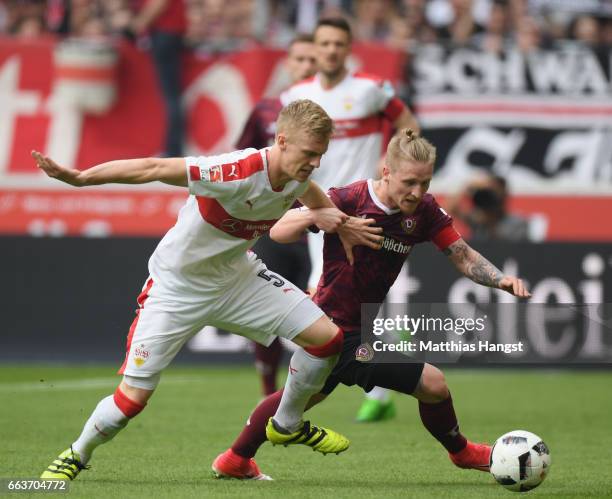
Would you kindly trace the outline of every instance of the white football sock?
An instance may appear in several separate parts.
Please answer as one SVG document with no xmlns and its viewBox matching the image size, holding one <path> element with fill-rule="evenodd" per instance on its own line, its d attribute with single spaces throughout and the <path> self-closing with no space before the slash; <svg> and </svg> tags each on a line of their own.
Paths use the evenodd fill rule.
<svg viewBox="0 0 612 499">
<path fill-rule="evenodd" d="M 72 445 L 73 450 L 79 453 L 82 463 L 86 464 L 89 460 L 94 449 L 98 446 L 109 441 L 122 429 L 128 424 L 129 419 L 119 408 L 115 403 L 113 394 L 101 400 L 87 421 L 80 436 Z"/>
<path fill-rule="evenodd" d="M 384 403 L 389 402 L 391 395 L 390 390 L 376 386 L 366 393 L 366 398 L 379 401 L 379 402 Z"/>
<path fill-rule="evenodd" d="M 305 407 L 311 396 L 319 392 L 338 360 L 338 354 L 324 358 L 313 356 L 301 348 L 292 355 L 289 366 L 289 373 L 279 407 L 273 418 L 278 426 L 290 433 L 298 430 L 302 424 L 302 418 Z"/>
</svg>

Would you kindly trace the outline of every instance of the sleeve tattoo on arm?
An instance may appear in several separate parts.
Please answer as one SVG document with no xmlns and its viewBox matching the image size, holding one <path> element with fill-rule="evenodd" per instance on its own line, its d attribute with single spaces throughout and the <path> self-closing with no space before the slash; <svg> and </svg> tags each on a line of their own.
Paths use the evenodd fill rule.
<svg viewBox="0 0 612 499">
<path fill-rule="evenodd" d="M 503 273 L 496 267 L 479 253 L 473 249 L 463 240 L 459 240 L 447 247 L 444 252 L 464 275 L 479 284 L 495 288 L 499 287 L 499 283 L 503 277 Z"/>
</svg>

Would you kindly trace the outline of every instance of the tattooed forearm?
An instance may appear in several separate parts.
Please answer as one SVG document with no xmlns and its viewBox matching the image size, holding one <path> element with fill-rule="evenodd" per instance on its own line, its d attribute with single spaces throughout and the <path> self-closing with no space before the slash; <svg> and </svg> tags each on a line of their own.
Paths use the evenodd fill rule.
<svg viewBox="0 0 612 499">
<path fill-rule="evenodd" d="M 502 272 L 480 254 L 474 251 L 476 255 L 472 262 L 467 265 L 465 275 L 475 282 L 486 286 L 495 287 L 499 287 L 499 283 L 503 277 Z"/>
<path fill-rule="evenodd" d="M 459 271 L 476 283 L 491 287 L 499 287 L 499 283 L 503 276 L 502 272 L 479 253 L 473 249 L 464 241 L 460 239 L 444 250 L 445 254 L 451 259 Z"/>
</svg>

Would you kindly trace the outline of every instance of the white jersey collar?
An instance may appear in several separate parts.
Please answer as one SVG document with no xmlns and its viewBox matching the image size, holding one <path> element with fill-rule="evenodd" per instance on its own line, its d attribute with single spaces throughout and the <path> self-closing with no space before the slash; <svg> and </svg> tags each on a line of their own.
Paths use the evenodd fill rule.
<svg viewBox="0 0 612 499">
<path fill-rule="evenodd" d="M 369 194 L 372 200 L 376 205 L 378 207 L 388 215 L 396 214 L 401 210 L 397 209 L 392 209 L 386 206 L 378 197 L 375 192 L 373 184 L 373 179 L 367 179 L 368 190 Z"/>
</svg>

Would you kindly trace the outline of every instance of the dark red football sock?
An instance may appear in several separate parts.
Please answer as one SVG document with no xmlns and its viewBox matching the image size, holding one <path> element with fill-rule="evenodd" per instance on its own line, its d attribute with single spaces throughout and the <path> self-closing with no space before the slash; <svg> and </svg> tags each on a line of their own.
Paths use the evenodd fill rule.
<svg viewBox="0 0 612 499">
<path fill-rule="evenodd" d="M 419 413 L 424 426 L 450 453 L 455 453 L 461 451 L 467 444 L 466 438 L 460 433 L 458 423 L 453 405 L 452 398 L 449 393 L 448 399 L 438 403 L 424 403 L 419 400 Z"/>
<path fill-rule="evenodd" d="M 233 444 L 231 448 L 235 453 L 245 458 L 253 458 L 260 446 L 267 440 L 265 429 L 268 420 L 276 413 L 281 401 L 283 390 L 279 390 L 261 401 L 250 416 L 247 424 Z"/>
<path fill-rule="evenodd" d="M 255 352 L 256 366 L 261 378 L 263 394 L 267 396 L 277 391 L 276 381 L 278 368 L 282 357 L 283 349 L 279 339 L 275 338 L 273 342 L 268 348 L 256 342 L 255 347 Z"/>
</svg>

